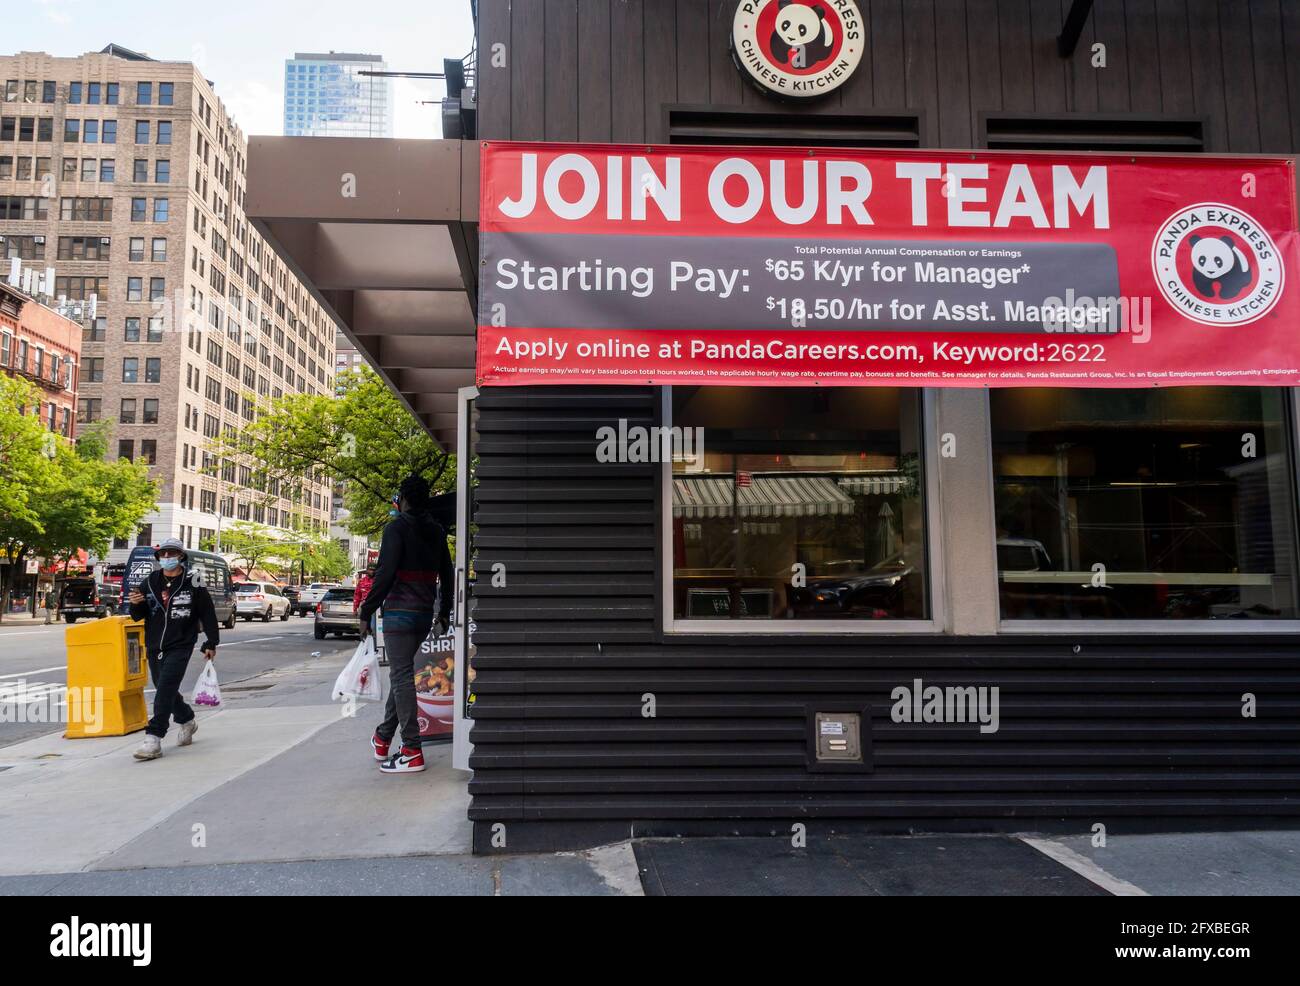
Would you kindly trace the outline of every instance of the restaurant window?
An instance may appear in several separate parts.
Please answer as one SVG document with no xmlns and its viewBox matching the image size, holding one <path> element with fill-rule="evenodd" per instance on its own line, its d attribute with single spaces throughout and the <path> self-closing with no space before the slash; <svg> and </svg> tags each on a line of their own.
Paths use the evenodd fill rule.
<svg viewBox="0 0 1300 986">
<path fill-rule="evenodd" d="M 1002 389 L 990 394 L 1000 599 L 1002 619 L 1212 620 L 1297 618 L 1294 465 L 1288 444 L 1287 393 L 1280 389 L 1187 387 L 1134 390 L 1090 389 Z"/>
<path fill-rule="evenodd" d="M 681 437 L 672 456 L 669 499 L 673 616 L 678 621 L 786 621 L 806 624 L 850 622 L 859 627 L 886 620 L 928 620 L 932 616 L 927 558 L 920 390 L 886 388 L 675 388 L 671 389 L 673 433 Z M 635 455 L 635 433 L 629 433 L 628 457 Z"/>
</svg>

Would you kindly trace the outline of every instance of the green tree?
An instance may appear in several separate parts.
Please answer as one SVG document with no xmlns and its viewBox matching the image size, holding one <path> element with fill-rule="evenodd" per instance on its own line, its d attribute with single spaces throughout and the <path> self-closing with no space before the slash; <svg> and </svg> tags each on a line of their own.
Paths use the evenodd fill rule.
<svg viewBox="0 0 1300 986">
<path fill-rule="evenodd" d="M 23 569 L 32 544 L 44 531 L 41 508 L 52 494 L 55 483 L 55 469 L 51 457 L 59 440 L 45 429 L 36 415 L 23 413 L 26 409 L 40 407 L 41 396 L 35 386 L 20 378 L 0 374 L 0 552 L 7 563 L 0 578 L 0 620 L 7 606 L 12 574 Z"/>
<path fill-rule="evenodd" d="M 219 456 L 247 456 L 265 465 L 259 483 L 277 479 L 281 492 L 291 499 L 300 494 L 299 484 L 304 474 L 315 473 L 345 482 L 344 505 L 351 513 L 346 525 L 355 534 L 374 537 L 388 520 L 389 501 L 401 480 L 412 473 L 426 477 L 435 491 L 451 490 L 455 481 L 455 457 L 440 449 L 412 414 L 371 369 L 363 368 L 339 375 L 337 396 L 294 394 L 260 404 L 258 418 L 234 436 L 218 440 L 212 449 Z"/>
<path fill-rule="evenodd" d="M 279 571 L 294 554 L 294 547 L 287 541 L 266 525 L 245 521 L 238 521 L 222 531 L 222 551 L 242 561 L 248 572 L 260 566 Z"/>
<path fill-rule="evenodd" d="M 39 511 L 43 531 L 32 539 L 32 547 L 47 558 L 62 561 L 66 567 L 79 549 L 101 556 L 107 554 L 113 538 L 128 537 L 136 531 L 143 516 L 155 508 L 159 485 L 149 478 L 147 465 L 123 459 L 105 461 L 112 422 L 101 422 L 84 429 L 75 446 L 59 440 L 52 457 L 54 468 L 52 487 Z"/>
<path fill-rule="evenodd" d="M 351 559 L 346 551 L 335 540 L 310 532 L 302 532 L 291 537 L 288 543 L 292 545 L 285 557 L 293 569 L 298 572 L 307 580 L 339 581 L 352 573 Z"/>
</svg>

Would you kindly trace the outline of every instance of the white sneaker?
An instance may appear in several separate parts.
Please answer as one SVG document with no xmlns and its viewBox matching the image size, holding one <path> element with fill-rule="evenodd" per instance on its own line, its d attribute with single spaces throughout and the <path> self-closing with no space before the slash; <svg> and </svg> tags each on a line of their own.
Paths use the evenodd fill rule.
<svg viewBox="0 0 1300 986">
<path fill-rule="evenodd" d="M 193 719 L 181 725 L 180 724 L 177 746 L 182 747 L 192 745 L 194 735 L 197 730 L 197 719 Z"/>
<path fill-rule="evenodd" d="M 146 735 L 140 746 L 135 750 L 133 755 L 135 759 L 143 761 L 151 760 L 161 757 L 163 752 L 160 739 L 152 735 Z"/>
</svg>

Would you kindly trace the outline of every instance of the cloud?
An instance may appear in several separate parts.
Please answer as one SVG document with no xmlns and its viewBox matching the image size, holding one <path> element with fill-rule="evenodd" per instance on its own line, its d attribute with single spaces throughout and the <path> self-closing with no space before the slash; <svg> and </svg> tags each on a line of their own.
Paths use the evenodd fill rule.
<svg viewBox="0 0 1300 986">
<path fill-rule="evenodd" d="M 230 114 L 246 136 L 257 135 L 280 136 L 283 132 L 283 104 L 281 94 L 270 86 L 257 81 L 245 80 L 230 86 L 222 86 L 218 83 L 218 94 L 225 103 Z"/>
</svg>

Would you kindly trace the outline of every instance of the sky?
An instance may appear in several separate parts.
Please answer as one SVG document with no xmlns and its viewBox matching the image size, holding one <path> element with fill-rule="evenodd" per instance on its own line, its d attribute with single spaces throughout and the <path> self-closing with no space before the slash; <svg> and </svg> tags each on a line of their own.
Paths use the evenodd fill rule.
<svg viewBox="0 0 1300 986">
<path fill-rule="evenodd" d="M 282 135 L 284 62 L 296 52 L 346 51 L 382 55 L 390 71 L 441 72 L 443 58 L 462 58 L 472 49 L 473 31 L 470 0 L 377 0 L 369 5 L 350 0 L 222 0 L 200 3 L 182 0 L 5 0 L 4 28 L 0 35 L 0 54 L 42 50 L 58 56 L 74 56 L 101 49 L 111 42 L 161 60 L 191 61 L 197 64 L 246 135 Z M 445 92 L 442 80 L 393 80 L 395 138 L 432 138 L 441 136 L 439 101 Z"/>
</svg>

